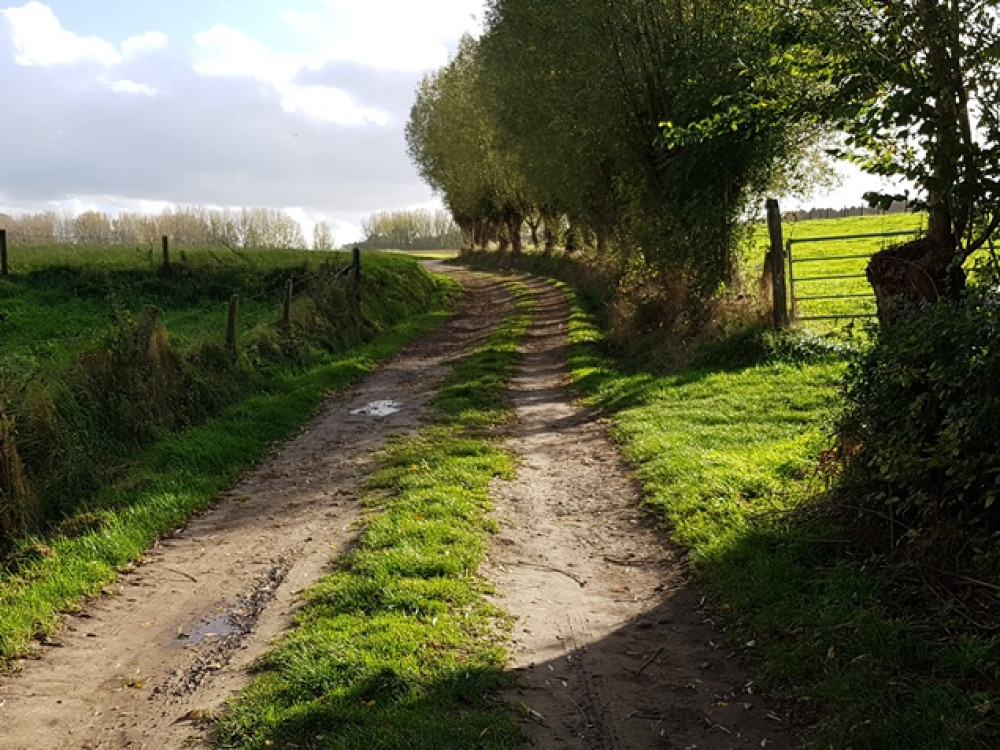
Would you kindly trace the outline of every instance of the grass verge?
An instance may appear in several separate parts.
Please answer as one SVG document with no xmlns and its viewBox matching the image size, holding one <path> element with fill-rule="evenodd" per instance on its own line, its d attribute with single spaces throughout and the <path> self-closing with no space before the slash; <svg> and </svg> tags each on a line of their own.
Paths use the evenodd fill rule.
<svg viewBox="0 0 1000 750">
<path fill-rule="evenodd" d="M 521 289 L 514 314 L 506 319 L 483 346 L 459 361 L 436 399 L 439 419 L 416 436 L 392 442 L 369 485 L 371 510 L 356 548 L 336 562 L 336 571 L 306 593 L 306 604 L 297 616 L 297 628 L 261 661 L 256 681 L 234 701 L 219 723 L 219 746 L 227 748 L 299 747 L 341 749 L 398 748 L 431 750 L 521 747 L 521 737 L 505 706 L 493 697 L 505 681 L 503 669 L 506 653 L 496 626 L 504 614 L 482 599 L 489 587 L 476 574 L 495 524 L 489 517 L 489 484 L 495 477 L 512 475 L 513 458 L 495 445 L 495 429 L 508 418 L 504 389 L 516 363 L 518 343 L 527 328 L 530 306 Z"/>
<path fill-rule="evenodd" d="M 131 471 L 113 485 L 100 492 L 90 505 L 97 510 L 71 519 L 73 528 L 63 535 L 22 540 L 7 569 L 0 569 L 0 667 L 30 652 L 32 638 L 55 631 L 61 613 L 79 610 L 86 597 L 96 595 L 116 577 L 116 571 L 138 559 L 158 536 L 184 523 L 192 514 L 208 506 L 216 495 L 263 456 L 269 447 L 287 438 L 314 413 L 328 393 L 343 389 L 411 341 L 439 324 L 447 315 L 442 297 L 434 310 L 387 329 L 372 342 L 339 355 L 324 364 L 304 369 L 272 370 L 266 383 L 254 394 L 198 426 L 164 438 L 136 455 Z"/>
<path fill-rule="evenodd" d="M 575 383 L 592 401 L 614 414 L 615 431 L 652 504 L 687 551 L 692 570 L 713 596 L 734 641 L 744 644 L 766 686 L 792 697 L 814 748 L 885 750 L 994 747 L 1000 732 L 996 638 L 962 632 L 946 605 L 913 607 L 913 572 L 886 566 L 881 560 L 856 556 L 841 530 L 816 510 L 825 487 L 819 453 L 827 444 L 825 424 L 844 364 L 835 360 L 790 364 L 779 361 L 732 369 L 691 369 L 666 377 L 623 372 L 599 353 L 600 332 L 578 308 L 572 322 L 571 367 Z"/>
</svg>

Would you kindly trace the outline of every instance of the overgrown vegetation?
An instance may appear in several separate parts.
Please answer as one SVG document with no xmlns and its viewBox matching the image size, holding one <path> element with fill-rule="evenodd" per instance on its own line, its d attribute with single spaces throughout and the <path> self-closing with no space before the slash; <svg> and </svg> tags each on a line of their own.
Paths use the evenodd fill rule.
<svg viewBox="0 0 1000 750">
<path fill-rule="evenodd" d="M 891 326 L 877 329 L 872 344 L 848 372 L 845 407 L 838 426 L 840 457 L 845 471 L 840 491 L 863 536 L 882 554 L 895 558 L 901 556 L 952 571 L 966 571 L 994 581 L 1000 570 L 1000 401 L 996 386 L 1000 372 L 1000 351 L 997 346 L 1000 317 L 993 291 L 969 291 L 959 303 L 943 300 L 910 313 Z M 996 615 L 982 613 L 992 624 Z"/>
<path fill-rule="evenodd" d="M 733 358 L 724 346 L 702 352 L 697 364 L 667 377 L 622 369 L 602 352 L 603 337 L 590 318 L 577 308 L 572 325 L 572 369 L 575 382 L 593 402 L 612 413 L 616 432 L 651 504 L 662 514 L 677 541 L 686 548 L 691 569 L 712 594 L 720 619 L 756 665 L 764 687 L 790 696 L 813 748 L 885 750 L 992 748 L 1000 731 L 1000 711 L 994 691 L 1000 677 L 1000 649 L 992 631 L 975 626 L 976 587 L 966 580 L 961 597 L 951 596 L 960 578 L 930 578 L 911 564 L 893 564 L 859 544 L 839 515 L 826 512 L 828 492 L 838 471 L 830 440 L 830 416 L 846 361 L 827 349 L 804 357 L 800 348 L 779 346 Z M 883 412 L 904 411 L 916 407 L 893 396 Z"/>
<path fill-rule="evenodd" d="M 406 257 L 367 256 L 363 286 L 355 289 L 333 279 L 346 257 L 302 254 L 244 256 L 231 266 L 200 256 L 178 264 L 166 277 L 122 252 L 101 251 L 107 263 L 41 267 L 0 282 L 0 294 L 13 303 L 2 327 L 11 333 L 4 357 L 0 428 L 0 544 L 5 558 L 0 582 L 0 660 L 24 651 L 31 635 L 52 628 L 55 616 L 107 581 L 113 570 L 138 556 L 145 545 L 204 505 L 271 443 L 284 437 L 314 409 L 328 388 L 341 387 L 439 318 L 425 312 L 441 307 L 443 287 Z M 247 299 L 236 356 L 224 344 L 226 299 L 237 290 Z M 288 325 L 281 325 L 281 290 L 291 277 L 302 291 L 293 304 Z M 40 349 L 30 336 L 37 321 L 56 342 Z M 66 318 L 59 314 L 61 298 L 81 315 Z M 174 337 L 163 321 L 175 321 L 180 334 Z M 164 306 L 165 314 L 143 304 L 152 300 Z"/>
<path fill-rule="evenodd" d="M 477 575 L 494 522 L 487 516 L 489 483 L 494 477 L 512 475 L 512 457 L 495 447 L 495 428 L 508 418 L 503 391 L 516 363 L 518 341 L 526 329 L 530 308 L 523 298 L 515 311 L 477 352 L 458 361 L 436 399 L 438 422 L 414 437 L 396 440 L 388 447 L 380 469 L 368 483 L 370 512 L 356 548 L 336 562 L 336 571 L 306 593 L 307 603 L 297 616 L 297 628 L 260 661 L 257 680 L 232 704 L 220 722 L 219 746 L 229 748 L 300 747 L 323 748 L 514 748 L 522 746 L 520 735 L 505 706 L 496 700 L 495 691 L 506 682 L 502 671 L 507 652 L 498 638 L 497 619 L 503 614 L 482 599 L 487 586 Z"/>
</svg>

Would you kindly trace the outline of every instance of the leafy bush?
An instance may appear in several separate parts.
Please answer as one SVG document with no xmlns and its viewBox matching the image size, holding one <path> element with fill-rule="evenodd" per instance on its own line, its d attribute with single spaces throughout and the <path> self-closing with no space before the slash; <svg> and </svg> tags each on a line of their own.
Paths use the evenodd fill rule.
<svg viewBox="0 0 1000 750">
<path fill-rule="evenodd" d="M 1000 558 L 1000 505 L 1000 377 L 1000 308 L 982 292 L 971 292 L 961 303 L 939 302 L 902 317 L 893 326 L 880 328 L 868 350 L 850 367 L 844 390 L 846 404 L 839 423 L 840 450 L 845 469 L 841 490 L 851 505 L 859 507 L 865 528 L 890 549 L 906 546 L 912 553 L 973 559 L 995 565 Z"/>
<path fill-rule="evenodd" d="M 708 340 L 697 348 L 689 365 L 694 368 L 734 370 L 766 363 L 808 364 L 841 359 L 857 351 L 852 344 L 841 340 L 823 337 L 804 329 L 789 329 L 778 331 L 762 323 L 756 323 Z"/>
</svg>

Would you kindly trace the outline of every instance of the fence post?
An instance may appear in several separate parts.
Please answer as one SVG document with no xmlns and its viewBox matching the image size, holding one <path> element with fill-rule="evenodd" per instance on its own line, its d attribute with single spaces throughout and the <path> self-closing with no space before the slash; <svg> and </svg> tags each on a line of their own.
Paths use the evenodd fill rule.
<svg viewBox="0 0 1000 750">
<path fill-rule="evenodd" d="M 0 277 L 7 278 L 9 277 L 7 244 L 7 229 L 0 229 Z"/>
<path fill-rule="evenodd" d="M 285 285 L 283 299 L 283 310 L 280 325 L 283 328 L 288 329 L 290 326 L 290 320 L 291 304 L 293 292 L 293 279 L 287 279 Z"/>
<path fill-rule="evenodd" d="M 165 234 L 162 238 L 162 267 L 165 272 L 169 270 L 170 266 L 169 251 L 169 238 Z"/>
<path fill-rule="evenodd" d="M 239 294 L 233 294 L 230 298 L 226 332 L 226 347 L 235 358 L 237 351 L 236 329 L 239 303 Z"/>
<path fill-rule="evenodd" d="M 767 219 L 771 245 L 769 256 L 772 274 L 773 312 L 773 324 L 776 329 L 782 329 L 789 325 L 783 237 L 782 230 L 780 208 L 777 200 L 769 198 L 766 202 Z"/>
<path fill-rule="evenodd" d="M 360 248 L 356 247 L 353 250 L 353 265 L 352 278 L 355 283 L 360 283 L 361 279 L 361 253 Z"/>
</svg>

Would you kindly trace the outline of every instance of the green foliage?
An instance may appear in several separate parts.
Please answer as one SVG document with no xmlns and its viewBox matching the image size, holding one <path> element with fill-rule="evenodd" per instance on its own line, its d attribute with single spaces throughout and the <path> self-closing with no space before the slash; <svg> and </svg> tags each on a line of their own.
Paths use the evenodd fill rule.
<svg viewBox="0 0 1000 750">
<path fill-rule="evenodd" d="M 691 368 L 738 369 L 772 363 L 804 364 L 843 359 L 854 352 L 853 346 L 841 340 L 822 337 L 805 329 L 789 329 L 777 331 L 765 324 L 755 324 L 742 327 L 731 333 L 711 338 L 699 346 L 691 358 L 689 363 Z"/>
<path fill-rule="evenodd" d="M 96 249 L 58 256 L 48 265 L 42 252 L 19 249 L 20 270 L 0 286 L 9 313 L 0 323 L 5 345 L 0 360 L 6 405 L 2 411 L 12 426 L 5 442 L 27 488 L 14 503 L 36 510 L 10 512 L 21 521 L 4 525 L 0 553 L 10 549 L 19 533 L 45 533 L 77 513 L 104 508 L 96 493 L 126 472 L 140 449 L 175 430 L 193 426 L 238 401 L 263 393 L 280 373 L 308 370 L 345 351 L 369 341 L 432 304 L 439 286 L 407 257 L 366 255 L 363 289 L 350 288 L 338 274 L 350 256 L 321 253 L 250 253 L 240 256 L 195 252 L 175 262 L 167 273 L 137 251 Z M 223 345 L 228 299 L 234 291 L 241 295 L 237 357 Z M 285 280 L 292 279 L 297 293 L 288 327 L 277 326 Z"/>
<path fill-rule="evenodd" d="M 994 570 L 1000 570 L 1000 509 L 996 502 L 1000 494 L 1000 395 L 995 386 L 1000 373 L 1000 351 L 996 344 L 1000 312 L 991 296 L 971 294 L 960 303 L 942 301 L 911 312 L 893 326 L 879 329 L 864 356 L 850 369 L 845 390 L 846 405 L 838 428 L 847 470 L 842 488 L 852 505 L 859 504 L 869 511 L 859 518 L 890 555 L 905 546 L 909 554 L 929 557 L 944 565 L 967 564 L 970 556 L 978 556 Z"/>
<path fill-rule="evenodd" d="M 0 574 L 0 664 L 29 653 L 31 637 L 54 632 L 60 613 L 78 610 L 82 597 L 98 595 L 104 585 L 114 580 L 117 570 L 137 560 L 160 534 L 176 528 L 212 502 L 216 496 L 276 444 L 293 434 L 331 391 L 342 390 L 414 338 L 442 321 L 444 313 L 438 311 L 424 315 L 411 315 L 367 345 L 336 355 L 310 367 L 270 368 L 256 393 L 248 394 L 199 425 L 167 435 L 132 455 L 129 467 L 114 484 L 104 486 L 88 503 L 92 509 L 65 520 L 45 538 L 20 537 Z"/>
<path fill-rule="evenodd" d="M 362 221 L 362 228 L 365 237 L 360 246 L 366 249 L 424 250 L 459 249 L 462 243 L 461 232 L 449 213 L 440 209 L 433 212 L 426 210 L 383 211 L 375 213 Z"/>
</svg>

